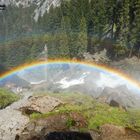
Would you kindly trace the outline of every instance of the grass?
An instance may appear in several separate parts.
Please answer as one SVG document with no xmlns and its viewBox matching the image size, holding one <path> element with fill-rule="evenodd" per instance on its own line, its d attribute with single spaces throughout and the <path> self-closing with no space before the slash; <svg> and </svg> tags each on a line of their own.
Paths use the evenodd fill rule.
<svg viewBox="0 0 140 140">
<path fill-rule="evenodd" d="M 45 117 L 47 117 L 51 115 L 64 113 L 77 112 L 82 113 L 85 118 L 87 121 L 88 125 L 88 129 L 91 129 L 98 130 L 98 129 L 101 125 L 108 124 L 113 124 L 119 126 L 128 127 L 139 132 L 140 132 L 140 110 L 132 110 L 126 111 L 120 108 L 118 108 L 112 107 L 104 103 L 97 102 L 97 101 L 90 96 L 81 94 L 79 93 L 61 93 L 57 94 L 49 94 L 50 96 L 57 97 L 67 103 L 54 109 L 53 111 L 46 114 L 35 114 L 37 113 L 30 115 L 31 119 L 35 119 Z M 71 120 L 68 120 L 68 125 L 71 126 Z"/>
<path fill-rule="evenodd" d="M 8 90 L 3 88 L 0 88 L 0 109 L 2 109 L 6 107 L 19 99 L 19 97 L 15 94 Z"/>
</svg>

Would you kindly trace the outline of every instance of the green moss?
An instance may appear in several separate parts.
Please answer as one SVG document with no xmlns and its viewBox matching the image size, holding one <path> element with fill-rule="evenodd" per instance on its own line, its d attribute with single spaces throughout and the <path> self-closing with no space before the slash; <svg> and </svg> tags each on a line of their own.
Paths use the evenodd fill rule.
<svg viewBox="0 0 140 140">
<path fill-rule="evenodd" d="M 19 97 L 17 95 L 6 89 L 0 88 L 0 109 L 2 109 L 11 104 L 19 99 Z"/>
<path fill-rule="evenodd" d="M 52 112 L 49 112 L 45 114 L 37 113 L 33 113 L 29 116 L 31 120 L 32 118 L 33 120 L 36 119 L 42 118 L 46 118 L 53 115 L 60 113 L 58 112 L 54 112 L 56 111 Z"/>
<path fill-rule="evenodd" d="M 66 126 L 69 128 L 73 126 L 75 126 L 76 123 L 74 119 L 73 121 L 73 119 L 69 117 L 66 122 Z"/>
</svg>

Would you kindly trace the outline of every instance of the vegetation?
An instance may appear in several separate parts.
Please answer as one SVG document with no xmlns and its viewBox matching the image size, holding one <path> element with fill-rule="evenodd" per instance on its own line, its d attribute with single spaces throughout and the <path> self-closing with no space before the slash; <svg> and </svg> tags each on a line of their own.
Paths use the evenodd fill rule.
<svg viewBox="0 0 140 140">
<path fill-rule="evenodd" d="M 75 123 L 75 119 L 74 121 L 73 119 L 69 117 L 66 122 L 66 126 L 69 128 L 75 125 L 76 121 Z"/>
<path fill-rule="evenodd" d="M 66 104 L 60 106 L 53 110 L 53 111 L 46 114 L 41 114 L 35 113 L 31 114 L 30 118 L 32 119 L 45 118 L 51 115 L 61 114 L 65 113 L 69 114 L 71 112 L 77 112 L 83 114 L 88 123 L 88 129 L 94 129 L 98 130 L 98 129 L 101 125 L 108 124 L 112 124 L 120 126 L 132 128 L 132 129 L 140 132 L 140 119 L 139 121 L 140 115 L 140 110 L 132 110 L 126 111 L 120 108 L 115 108 L 108 105 L 104 103 L 101 103 L 97 101 L 90 96 L 89 95 L 85 95 L 78 93 L 60 93 L 58 94 L 50 94 L 48 95 L 56 97 L 66 102 Z M 74 122 L 70 117 L 67 121 L 67 126 L 70 127 L 74 125 Z"/>
<path fill-rule="evenodd" d="M 75 58 L 81 59 L 84 52 L 95 53 L 93 52 L 99 51 L 106 47 L 108 56 L 114 59 L 126 57 L 130 57 L 134 55 L 140 56 L 140 2 L 139 0 L 125 0 L 121 1 L 111 0 L 102 0 L 98 1 L 94 0 L 62 0 L 60 7 L 51 7 L 49 12 L 46 12 L 42 18 L 41 16 L 37 22 L 34 21 L 32 14 L 35 8 L 35 4 L 28 8 L 9 6 L 5 11 L 0 13 L 1 18 L 0 27 L 0 39 L 5 42 L 0 44 L 0 66 L 2 70 L 16 66 L 22 63 L 36 59 L 40 54 L 43 50 L 44 45 L 47 44 L 48 48 L 48 58 Z M 12 39 L 18 39 L 11 42 L 8 41 Z M 35 36 L 36 33 L 39 36 Z"/>
<path fill-rule="evenodd" d="M 1 88 L 0 89 L 0 109 L 2 109 L 11 104 L 19 99 L 19 97 L 13 93 L 8 90 Z"/>
</svg>

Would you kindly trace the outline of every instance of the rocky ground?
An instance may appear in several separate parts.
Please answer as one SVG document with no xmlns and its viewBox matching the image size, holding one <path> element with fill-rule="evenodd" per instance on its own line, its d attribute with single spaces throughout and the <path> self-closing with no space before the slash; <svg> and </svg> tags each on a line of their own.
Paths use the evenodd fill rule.
<svg viewBox="0 0 140 140">
<path fill-rule="evenodd" d="M 32 92 L 30 92 L 24 96 L 24 98 L 14 103 L 8 107 L 0 111 L 1 116 L 0 117 L 0 140 L 60 140 L 58 139 L 65 140 L 77 140 L 78 138 L 81 140 L 140 140 L 140 133 L 134 129 L 125 126 L 125 123 L 121 122 L 128 117 L 126 112 L 122 109 L 114 108 L 104 104 L 99 104 L 94 101 L 90 96 L 88 98 L 86 95 L 76 94 L 77 95 L 71 94 L 63 95 L 58 94 L 50 95 L 52 94 L 42 95 L 32 95 Z M 110 112 L 110 116 L 106 115 Z M 114 120 L 110 119 L 114 117 Z"/>
<path fill-rule="evenodd" d="M 5 110 L 1 110 L 0 113 L 1 114 L 0 117 L 0 140 L 13 140 L 15 139 L 15 135 L 18 133 L 21 133 L 22 129 L 24 129 L 24 126 L 29 122 L 29 118 L 26 116 L 22 115 L 22 113 L 20 111 L 8 109 L 3 109 Z"/>
<path fill-rule="evenodd" d="M 23 105 L 27 99 L 31 94 L 32 93 L 27 93 L 24 97 L 24 98 L 16 102 L 4 109 L 0 110 L 0 115 L 1 113 L 0 118 L 0 140 L 10 140 L 15 139 L 15 136 L 16 134 L 21 132 L 25 125 L 29 122 L 29 118 L 27 116 L 23 115 L 22 116 L 22 112 L 18 110 L 17 109 Z"/>
<path fill-rule="evenodd" d="M 27 124 L 25 128 L 20 135 L 21 136 L 18 135 L 16 136 L 17 140 L 28 140 L 26 139 L 35 140 L 59 140 L 77 140 L 77 137 L 73 136 L 71 136 L 71 139 L 67 139 L 67 138 L 66 134 L 69 132 L 74 132 L 81 133 L 78 128 L 81 127 L 86 127 L 87 124 L 86 123 L 85 118 L 81 115 L 83 114 L 73 113 L 68 114 L 59 114 L 51 116 L 45 119 L 43 118 L 31 122 Z M 90 137 L 89 138 L 85 138 L 81 137 L 80 140 L 123 140 L 139 140 L 140 138 L 140 133 L 138 133 L 129 129 L 122 127 L 109 124 L 105 124 L 99 128 L 99 131 L 92 130 L 88 130 L 82 133 L 85 134 L 85 133 L 90 135 Z M 67 122 L 68 119 L 70 114 L 71 120 L 72 118 L 75 123 L 72 127 L 68 128 L 67 123 Z M 51 137 L 52 139 L 49 138 L 50 133 L 51 134 L 55 132 L 60 133 L 61 133 L 61 137 L 55 134 Z"/>
<path fill-rule="evenodd" d="M 28 98 L 32 96 L 32 92 L 27 92 L 23 95 L 25 96 L 20 100 L 16 102 L 4 109 L 0 110 L 0 140 L 14 140 L 16 135 L 17 134 L 21 133 L 21 132 L 24 128 L 26 124 L 30 121 L 28 116 L 24 114 L 21 110 L 21 109 L 25 108 L 24 109 L 28 106 L 28 111 L 30 111 L 30 112 L 34 110 L 37 112 L 47 112 L 53 110 L 56 106 L 60 104 L 59 100 L 55 99 L 51 97 L 46 97 L 38 98 L 34 97 L 32 98 Z M 37 100 L 34 102 L 35 98 Z"/>
</svg>

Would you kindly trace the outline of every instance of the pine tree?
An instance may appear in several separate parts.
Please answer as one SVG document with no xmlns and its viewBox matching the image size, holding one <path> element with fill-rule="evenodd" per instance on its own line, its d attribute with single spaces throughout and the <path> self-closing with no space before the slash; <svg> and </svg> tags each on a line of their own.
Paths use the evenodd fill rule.
<svg viewBox="0 0 140 140">
<path fill-rule="evenodd" d="M 40 47 L 35 44 L 33 44 L 33 46 L 31 48 L 31 56 L 30 54 L 31 60 L 32 60 L 36 59 L 38 56 L 40 52 L 41 54 Z"/>
<path fill-rule="evenodd" d="M 140 42 L 140 0 L 133 0 L 133 1 L 131 0 L 130 3 L 131 1 L 130 5 L 130 9 L 131 11 L 130 16 L 131 20 L 129 28 L 130 27 L 129 31 L 130 29 L 129 40 L 129 46 L 130 50 L 129 57 L 131 57 L 134 49 L 135 47 L 136 46 L 138 50 L 138 56 L 140 52 L 139 44 Z"/>
<path fill-rule="evenodd" d="M 4 47 L 0 47 L 0 63 L 1 65 L 4 64 L 4 63 L 6 59 L 5 56 L 6 58 L 5 53 L 5 47 L 3 46 Z"/>
<path fill-rule="evenodd" d="M 78 31 L 80 22 L 81 15 L 82 16 L 80 12 L 81 11 L 79 7 L 80 7 L 80 4 L 78 0 L 71 0 L 70 3 L 69 15 L 71 23 L 72 30 L 77 31 Z"/>
<path fill-rule="evenodd" d="M 138 56 L 140 59 L 140 45 L 139 47 L 140 41 L 140 0 L 137 0 L 136 7 L 136 34 L 137 44 L 136 45 L 138 49 Z"/>
<path fill-rule="evenodd" d="M 61 23 L 61 31 L 59 35 L 59 38 L 60 42 L 59 40 L 60 47 L 59 48 L 60 52 L 60 56 L 63 58 L 69 58 L 70 56 L 69 47 L 69 43 L 68 32 L 70 31 L 69 22 L 69 18 L 67 17 L 63 17 Z"/>
<path fill-rule="evenodd" d="M 69 46 L 70 54 L 70 58 L 74 58 L 78 56 L 78 46 L 77 42 L 78 34 L 77 32 L 71 31 L 69 34 Z"/>
<path fill-rule="evenodd" d="M 129 0 L 125 0 L 123 1 L 118 1 L 117 4 L 117 11 L 116 24 L 115 22 L 116 26 L 116 35 L 115 33 L 116 45 L 115 43 L 116 49 L 115 47 L 116 51 L 116 57 L 119 53 L 121 55 L 125 54 L 128 46 L 128 42 L 129 26 L 129 9 L 130 11 L 129 6 Z"/>
<path fill-rule="evenodd" d="M 6 47 L 5 50 L 6 48 L 5 55 L 5 63 L 8 67 L 12 67 L 16 66 L 19 61 L 18 60 L 18 56 L 17 58 L 18 54 L 18 46 L 15 46 L 11 44 L 11 46 L 10 47 L 4 46 Z"/>
<path fill-rule="evenodd" d="M 109 33 L 109 38 L 113 41 L 115 36 L 116 26 L 116 12 L 117 14 L 116 0 L 108 0 L 108 2 L 107 0 L 105 4 L 106 10 L 106 17 L 107 21 L 105 33 L 107 36 Z"/>
<path fill-rule="evenodd" d="M 78 56 L 81 57 L 83 56 L 83 53 L 87 51 L 87 25 L 85 17 L 82 17 L 80 25 L 80 31 L 77 39 L 78 49 Z"/>
<path fill-rule="evenodd" d="M 104 29 L 106 25 L 106 20 L 107 22 L 106 17 L 106 15 L 105 0 L 95 1 L 97 0 L 91 0 L 91 10 L 90 8 L 91 12 L 91 15 L 93 23 L 94 28 L 93 30 L 95 35 L 99 36 L 97 37 L 101 39 L 103 35 Z"/>
</svg>

